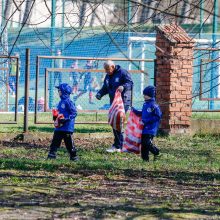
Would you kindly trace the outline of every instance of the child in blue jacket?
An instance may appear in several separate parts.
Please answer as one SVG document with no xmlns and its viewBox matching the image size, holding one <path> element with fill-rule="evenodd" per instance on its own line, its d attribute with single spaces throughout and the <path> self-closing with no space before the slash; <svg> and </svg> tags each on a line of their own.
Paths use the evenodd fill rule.
<svg viewBox="0 0 220 220">
<path fill-rule="evenodd" d="M 71 92 L 72 94 L 72 89 L 67 83 L 63 83 L 56 87 L 58 90 L 60 98 L 61 99 L 57 107 L 59 114 L 63 114 L 63 118 L 58 119 L 58 124 L 61 125 L 55 128 L 53 137 L 52 142 L 50 146 L 50 150 L 48 155 L 48 159 L 56 159 L 56 153 L 58 148 L 60 147 L 62 140 L 64 140 L 66 148 L 70 155 L 70 160 L 77 161 L 78 159 L 76 152 L 76 149 L 73 142 L 72 135 L 74 131 L 75 117 L 77 116 L 77 112 L 76 108 L 74 104 L 71 100 L 70 97 Z M 54 120 L 56 119 L 55 117 Z"/>
<path fill-rule="evenodd" d="M 149 152 L 151 152 L 155 156 L 159 155 L 159 151 L 158 146 L 154 145 L 152 141 L 158 130 L 159 125 L 162 114 L 160 109 L 155 100 L 155 98 L 156 90 L 154 86 L 147 86 L 143 91 L 144 99 L 145 101 L 143 105 L 142 111 L 139 111 L 132 107 L 132 111 L 137 115 L 141 115 L 144 125 L 142 133 L 141 146 L 141 156 L 144 161 L 149 161 Z"/>
</svg>

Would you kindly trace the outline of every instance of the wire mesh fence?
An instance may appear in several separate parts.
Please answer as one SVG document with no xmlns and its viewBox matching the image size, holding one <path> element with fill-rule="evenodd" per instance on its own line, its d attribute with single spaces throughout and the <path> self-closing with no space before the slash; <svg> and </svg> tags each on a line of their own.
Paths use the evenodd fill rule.
<svg viewBox="0 0 220 220">
<path fill-rule="evenodd" d="M 36 94 L 35 98 L 37 106 L 36 119 L 36 123 L 40 123 L 45 122 L 45 114 L 39 114 L 39 112 L 45 112 L 49 111 L 56 106 L 59 101 L 59 97 L 55 87 L 61 83 L 68 83 L 72 88 L 72 93 L 71 98 L 75 104 L 81 117 L 77 117 L 77 123 L 107 123 L 107 112 L 110 106 L 108 94 L 100 101 L 96 100 L 95 97 L 96 93 L 100 90 L 103 84 L 106 73 L 104 72 L 103 63 L 109 59 L 113 60 L 115 63 L 123 68 L 128 69 L 128 65 L 131 63 L 137 68 L 133 67 L 130 71 L 134 85 L 132 93 L 133 95 L 133 104 L 136 106 L 141 108 L 143 101 L 142 92 L 144 87 L 150 83 L 154 82 L 154 59 L 131 59 L 129 63 L 127 59 L 119 58 L 103 58 L 73 57 L 62 57 L 38 56 L 37 62 L 36 85 Z M 62 63 L 69 63 L 70 68 L 47 68 L 47 63 L 56 63 L 57 60 L 62 60 Z M 138 69 L 140 65 L 139 63 L 143 63 L 144 70 Z M 46 60 L 51 60 L 47 62 L 43 62 Z"/>
<path fill-rule="evenodd" d="M 106 112 L 109 107 L 109 100 L 107 96 L 103 98 L 101 102 L 96 102 L 94 96 L 97 90 L 101 87 L 104 75 L 103 68 L 103 62 L 95 59 L 99 57 L 108 58 L 114 57 L 115 58 L 133 59 L 132 63 L 128 61 L 117 61 L 115 62 L 127 70 L 131 70 L 132 78 L 134 82 L 133 99 L 133 104 L 139 109 L 142 104 L 142 91 L 143 87 L 149 84 L 153 84 L 155 51 L 155 34 L 137 33 L 129 33 L 122 31 L 112 31 L 108 33 L 99 29 L 84 29 L 80 31 L 77 29 L 66 28 L 64 34 L 60 35 L 60 30 L 58 27 L 55 33 L 55 44 L 52 52 L 50 45 L 50 41 L 51 28 L 23 28 L 19 36 L 16 29 L 8 30 L 7 36 L 8 46 L 8 50 L 11 56 L 19 57 L 19 65 L 18 70 L 19 76 L 17 85 L 13 83 L 15 78 L 13 80 L 5 77 L 12 71 L 11 58 L 1 58 L 1 86 L 0 111 L 12 113 L 9 121 L 15 121 L 15 109 L 22 113 L 24 109 L 25 57 L 25 48 L 31 48 L 30 67 L 29 112 L 34 112 L 36 102 L 38 106 L 37 111 L 41 114 L 43 111 L 42 106 L 46 99 L 44 93 L 46 68 L 48 76 L 48 96 L 47 100 L 48 104 L 47 111 L 55 106 L 59 99 L 54 86 L 62 82 L 68 82 L 73 88 L 73 94 L 71 96 L 82 115 L 85 114 L 90 117 L 92 112 L 91 121 L 106 121 Z M 218 77 L 219 73 L 218 62 L 214 65 L 210 61 L 203 64 L 203 74 L 201 77 L 201 60 L 207 59 L 213 60 L 219 57 L 218 53 L 207 49 L 212 47 L 212 35 L 202 34 L 200 41 L 196 41 L 196 47 L 201 50 L 195 50 L 193 64 L 194 68 L 193 79 L 193 109 L 205 110 L 210 109 L 210 100 L 200 100 L 201 87 L 203 92 L 203 97 L 208 98 L 212 97 L 219 98 L 218 85 Z M 39 66 L 39 84 L 38 94 L 36 100 L 36 56 L 48 56 L 52 54 L 54 58 L 43 59 Z M 212 100 L 212 110 L 216 110 L 220 108 L 220 101 Z M 153 62 L 148 62 L 134 61 L 134 59 L 149 59 Z M 10 83 L 15 86 L 19 85 L 15 93 L 11 90 Z M 144 70 L 146 74 L 132 72 L 140 69 Z M 82 121 L 86 118 L 78 116 L 78 122 Z M 136 37 L 136 41 L 131 42 L 130 37 Z M 90 57 L 93 61 L 92 64 L 87 64 Z M 76 57 L 84 57 L 83 60 L 76 59 Z M 64 57 L 72 57 L 70 60 Z M 16 97 L 18 106 L 16 109 Z M 213 46 L 219 47 L 218 43 Z M 212 87 L 218 88 L 216 91 Z M 204 51 L 201 48 L 206 48 Z M 90 69 L 89 65 L 93 66 Z M 196 38 L 196 36 L 191 37 Z"/>
</svg>

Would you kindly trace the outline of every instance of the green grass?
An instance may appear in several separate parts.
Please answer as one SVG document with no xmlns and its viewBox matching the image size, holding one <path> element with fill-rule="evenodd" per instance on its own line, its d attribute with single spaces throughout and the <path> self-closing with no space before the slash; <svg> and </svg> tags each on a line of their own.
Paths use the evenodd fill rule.
<svg viewBox="0 0 220 220">
<path fill-rule="evenodd" d="M 90 133 L 111 132 L 111 128 L 107 123 L 107 113 L 98 113 L 96 116 L 96 113 L 79 113 L 76 120 L 75 131 L 77 133 Z M 40 123 L 41 122 L 46 124 L 34 124 L 34 115 L 33 113 L 29 113 L 28 127 L 30 132 L 42 132 L 49 133 L 53 132 L 53 127 L 51 113 L 40 113 L 37 119 Z M 5 124 L 4 126 L 0 126 L 0 134 L 3 133 L 19 133 L 23 132 L 23 121 L 24 117 L 23 114 L 18 113 L 18 123 L 16 124 Z M 220 113 L 216 112 L 209 113 L 207 112 L 200 112 L 202 113 L 196 112 L 198 113 L 193 113 L 192 118 L 195 119 L 220 119 Z M 14 115 L 12 114 L 0 114 L 0 122 L 13 122 L 14 120 Z M 89 124 L 77 124 L 78 122 L 82 123 L 82 122 L 86 123 L 87 122 L 106 122 L 106 124 L 93 124 L 95 125 Z"/>
<path fill-rule="evenodd" d="M 112 143 L 111 139 L 75 139 L 80 162 L 70 162 L 65 148 L 59 148 L 56 160 L 46 160 L 48 149 L 50 143 L 47 139 L 29 147 L 19 141 L 19 145 L 0 145 L 0 176 L 1 210 L 0 219 L 16 219 L 16 214 L 25 212 L 29 215 L 30 219 L 42 219 L 59 218 L 88 217 L 88 219 L 117 219 L 121 217 L 127 219 L 219 219 L 220 199 L 220 136 L 202 135 L 192 137 L 159 137 L 155 140 L 161 150 L 161 157 L 156 162 L 151 155 L 149 163 L 143 162 L 138 155 L 125 153 L 107 154 L 105 150 Z M 26 218 L 22 213 L 19 219 Z"/>
<path fill-rule="evenodd" d="M 195 119 L 220 119 L 220 112 L 194 112 L 192 118 Z"/>
<path fill-rule="evenodd" d="M 79 113 L 76 120 L 75 128 L 75 132 L 78 133 L 85 133 L 106 132 L 111 132 L 111 128 L 107 123 L 107 114 L 98 114 L 97 117 L 95 113 Z M 54 129 L 53 124 L 52 117 L 51 113 L 42 113 L 38 115 L 37 121 L 43 123 L 41 124 L 35 124 L 34 121 L 34 115 L 33 113 L 29 113 L 28 120 L 28 128 L 30 132 L 42 132 L 49 133 L 53 132 Z M 20 113 L 18 115 L 18 123 L 16 124 L 4 124 L 4 126 L 0 126 L 0 134 L 3 133 L 22 133 L 24 127 L 23 123 L 24 119 L 24 115 Z M 0 122 L 14 122 L 14 115 L 12 114 L 0 114 Z M 78 122 L 82 123 L 82 122 L 86 123 L 87 122 L 94 122 L 94 125 L 93 124 L 87 125 L 89 124 L 77 124 Z M 97 122 L 106 122 L 106 124 L 95 124 Z"/>
</svg>

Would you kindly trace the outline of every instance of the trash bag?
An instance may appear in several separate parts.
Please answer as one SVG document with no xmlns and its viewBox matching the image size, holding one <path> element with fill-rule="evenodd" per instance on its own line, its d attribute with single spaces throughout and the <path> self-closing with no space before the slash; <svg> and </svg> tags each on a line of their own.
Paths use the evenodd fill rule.
<svg viewBox="0 0 220 220">
<path fill-rule="evenodd" d="M 121 95 L 122 94 L 118 91 L 116 91 L 114 99 L 112 104 L 109 110 L 108 118 L 108 122 L 112 127 L 114 129 L 118 131 L 123 131 L 124 127 L 125 118 L 126 118 L 124 106 L 123 101 Z"/>
<path fill-rule="evenodd" d="M 141 139 L 143 127 L 143 123 L 141 118 L 142 117 L 135 114 L 135 113 L 131 111 L 128 118 L 127 125 L 125 131 L 125 136 L 122 149 L 122 152 L 131 152 L 137 154 L 141 153 L 140 152 L 141 144 Z"/>
</svg>

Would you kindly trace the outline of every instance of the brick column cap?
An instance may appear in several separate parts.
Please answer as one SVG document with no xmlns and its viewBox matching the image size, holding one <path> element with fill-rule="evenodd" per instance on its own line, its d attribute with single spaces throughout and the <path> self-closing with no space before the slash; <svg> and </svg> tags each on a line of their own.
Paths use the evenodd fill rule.
<svg viewBox="0 0 220 220">
<path fill-rule="evenodd" d="M 178 25 L 176 24 L 164 24 L 166 25 L 162 25 L 156 26 L 156 30 L 165 38 L 171 43 L 178 44 L 178 43 L 185 44 L 192 44 L 192 47 L 195 42 L 193 39 L 194 38 L 189 37 L 185 30 Z"/>
</svg>

